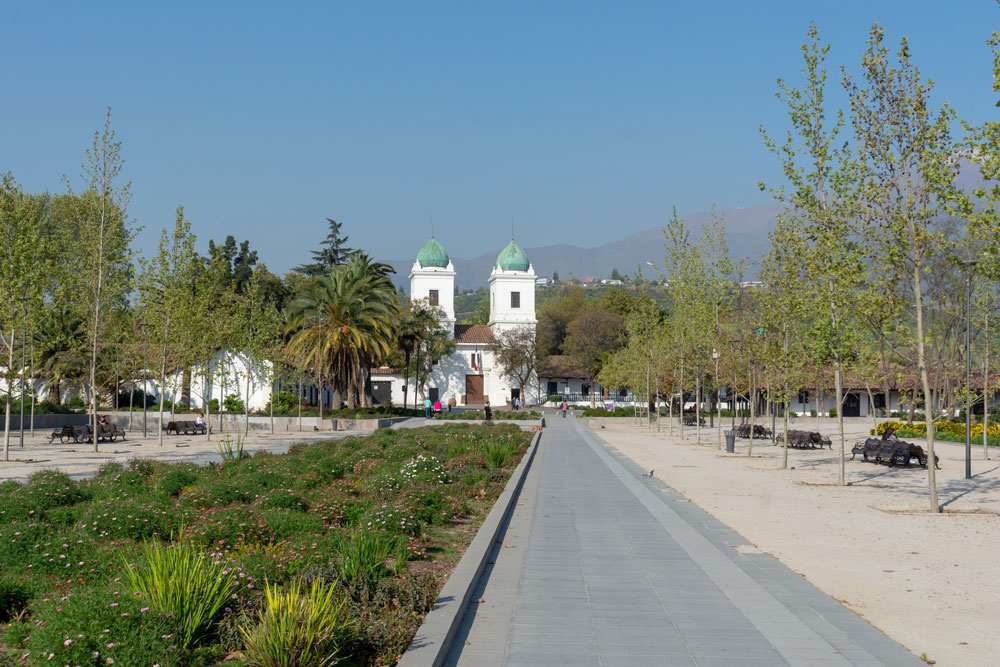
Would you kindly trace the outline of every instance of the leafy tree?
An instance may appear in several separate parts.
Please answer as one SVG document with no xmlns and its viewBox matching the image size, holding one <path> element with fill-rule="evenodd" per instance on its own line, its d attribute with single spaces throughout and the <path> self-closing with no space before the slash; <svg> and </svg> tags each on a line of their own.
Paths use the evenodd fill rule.
<svg viewBox="0 0 1000 667">
<path fill-rule="evenodd" d="M 349 264 L 336 267 L 306 286 L 289 305 L 288 333 L 290 337 L 287 349 L 290 358 L 297 360 L 302 367 L 309 366 L 317 373 L 330 377 L 338 394 L 347 392 L 347 405 L 352 410 L 356 405 L 356 393 L 364 393 L 365 371 L 373 364 L 387 357 L 394 346 L 394 322 L 398 314 L 395 289 L 387 275 L 393 270 L 386 265 L 374 263 L 364 254 L 358 254 Z"/>
<path fill-rule="evenodd" d="M 856 212 L 853 205 L 851 157 L 846 147 L 838 148 L 837 144 L 844 121 L 842 112 L 838 111 L 831 123 L 826 110 L 826 89 L 827 71 L 823 65 L 830 46 L 821 45 L 817 28 L 814 24 L 809 27 L 807 43 L 802 45 L 804 88 L 794 88 L 779 78 L 777 96 L 787 107 L 791 128 L 780 145 L 761 128 L 766 146 L 779 158 L 789 187 L 771 190 L 773 197 L 787 207 L 783 215 L 786 224 L 798 227 L 797 234 L 807 242 L 802 248 L 801 260 L 806 269 L 806 284 L 814 291 L 815 299 L 825 305 L 825 314 L 814 321 L 813 336 L 819 345 L 813 351 L 819 361 L 832 360 L 837 406 L 843 406 L 843 368 L 851 357 L 855 346 L 850 320 L 858 289 L 864 282 L 865 265 L 851 226 Z M 845 484 L 845 444 L 842 409 L 838 409 L 839 443 L 838 483 Z"/>
<path fill-rule="evenodd" d="M 401 312 L 396 333 L 396 344 L 398 351 L 403 354 L 404 384 L 403 392 L 404 396 L 403 407 L 407 407 L 411 361 L 413 353 L 424 340 L 429 336 L 431 331 L 437 327 L 437 321 L 434 308 L 428 306 L 425 300 L 409 301 Z"/>
<path fill-rule="evenodd" d="M 935 111 L 929 100 L 934 83 L 923 79 L 912 58 L 908 42 L 904 37 L 893 62 L 884 43 L 884 31 L 876 24 L 871 30 L 867 49 L 862 58 L 862 79 L 859 83 L 845 76 L 844 84 L 850 97 L 852 124 L 859 151 L 855 164 L 858 184 L 857 195 L 866 236 L 886 265 L 904 267 L 908 271 L 915 323 L 914 337 L 917 367 L 926 402 L 927 451 L 930 461 L 934 460 L 934 418 L 926 351 L 927 345 L 925 281 L 933 255 L 944 250 L 947 243 L 937 231 L 935 223 L 942 209 L 941 202 L 954 200 L 953 183 L 958 169 L 950 129 L 954 114 L 947 104 Z M 936 485 L 935 466 L 927 465 L 931 511 L 940 512 Z"/>
<path fill-rule="evenodd" d="M 170 234 L 165 228 L 161 233 L 157 255 L 149 261 L 142 262 L 141 278 L 139 284 L 144 323 L 147 328 L 147 334 L 157 341 L 160 351 L 160 389 L 158 443 L 163 445 L 164 404 L 166 397 L 168 357 L 173 348 L 175 359 L 185 355 L 171 343 L 179 338 L 175 329 L 179 327 L 178 323 L 192 320 L 190 301 L 187 289 L 196 268 L 195 237 L 192 233 L 190 224 L 184 217 L 183 206 L 177 206 L 174 227 Z"/>
<path fill-rule="evenodd" d="M 327 274 L 333 267 L 346 264 L 352 257 L 357 252 L 347 247 L 348 237 L 341 234 L 342 223 L 337 222 L 330 218 L 326 218 L 329 225 L 329 232 L 326 238 L 322 241 L 320 250 L 311 252 L 313 261 L 295 268 L 294 270 L 309 277 L 317 277 Z"/>
<path fill-rule="evenodd" d="M 604 362 L 611 353 L 623 346 L 625 339 L 624 319 L 616 313 L 596 305 L 586 304 L 569 324 L 566 331 L 565 352 L 576 358 L 577 362 L 589 372 L 588 381 L 592 386 L 599 373 Z M 595 405 L 595 392 L 591 392 L 591 406 Z"/>
<path fill-rule="evenodd" d="M 251 250 L 247 240 L 242 241 L 238 247 L 235 238 L 229 234 L 221 245 L 217 245 L 214 241 L 210 240 L 208 261 L 220 267 L 219 277 L 225 285 L 238 295 L 242 294 L 253 273 L 258 261 L 258 255 L 256 250 Z"/>
<path fill-rule="evenodd" d="M 535 372 L 537 361 L 537 339 L 533 327 L 519 326 L 501 331 L 497 337 L 496 357 L 502 377 L 506 377 L 523 390 L 525 398 L 532 379 L 537 379 Z"/>
<path fill-rule="evenodd" d="M 44 230 L 37 202 L 24 195 L 10 172 L 0 175 L 0 305 L 0 339 L 7 347 L 8 354 L 6 380 L 8 390 L 5 394 L 4 460 L 9 461 L 11 397 L 15 373 L 14 350 L 17 340 L 16 331 L 21 328 L 28 308 L 37 308 L 41 303 L 41 283 L 49 262 L 45 254 L 47 246 L 44 241 Z"/>
<path fill-rule="evenodd" d="M 103 131 L 95 131 L 91 146 L 87 151 L 82 175 L 84 191 L 72 199 L 74 206 L 73 227 L 66 230 L 66 237 L 87 244 L 89 251 L 72 253 L 66 259 L 75 260 L 74 273 L 75 301 L 87 315 L 90 350 L 89 384 L 91 389 L 90 405 L 92 430 L 97 433 L 98 380 L 97 376 L 100 341 L 107 319 L 107 309 L 124 307 L 132 277 L 130 248 L 133 232 L 126 210 L 130 197 L 130 183 L 119 184 L 122 169 L 121 142 L 117 141 L 111 125 L 111 109 L 107 109 Z M 98 442 L 94 437 L 94 451 L 98 451 Z M 67 181 L 68 194 L 74 194 Z"/>
</svg>

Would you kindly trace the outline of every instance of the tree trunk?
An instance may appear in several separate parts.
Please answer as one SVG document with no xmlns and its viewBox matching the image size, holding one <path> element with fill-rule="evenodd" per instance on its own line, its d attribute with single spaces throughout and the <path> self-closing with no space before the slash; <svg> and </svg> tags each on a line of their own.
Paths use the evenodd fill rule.
<svg viewBox="0 0 1000 667">
<path fill-rule="evenodd" d="M 134 383 L 130 383 L 130 393 L 129 408 L 128 429 L 131 433 L 133 422 L 133 415 L 134 393 Z"/>
<path fill-rule="evenodd" d="M 748 447 L 747 457 L 752 457 L 752 448 L 754 439 L 756 399 L 754 382 L 750 379 L 753 376 L 748 368 L 748 382 L 749 392 L 748 396 L 750 420 Z"/>
<path fill-rule="evenodd" d="M 680 381 L 679 385 L 680 391 L 680 403 L 679 407 L 680 413 L 680 436 L 682 440 L 685 437 L 684 428 L 684 390 L 683 386 L 684 382 L 684 359 L 682 354 L 680 360 Z"/>
<path fill-rule="evenodd" d="M 160 391 L 159 404 L 158 443 L 159 447 L 163 445 L 164 432 L 163 415 L 164 409 L 163 405 L 166 393 L 165 388 L 166 349 L 166 343 L 163 344 L 162 351 L 161 362 Z M 167 329 L 170 329 L 168 324 Z"/>
<path fill-rule="evenodd" d="M 192 375 L 190 367 L 185 367 L 182 374 L 181 401 L 190 407 L 192 402 L 191 397 L 191 389 Z"/>
<path fill-rule="evenodd" d="M 983 379 L 983 437 L 983 459 L 988 461 L 988 434 L 989 398 L 990 393 L 988 380 L 990 359 L 990 340 L 989 319 L 987 315 L 984 321 L 985 357 Z"/>
<path fill-rule="evenodd" d="M 700 374 L 696 375 L 695 384 L 695 398 L 696 402 L 695 409 L 696 443 L 696 444 L 700 445 L 700 435 L 701 431 L 700 426 L 701 416 L 700 418 L 701 399 Z"/>
<path fill-rule="evenodd" d="M 298 429 L 301 433 L 302 429 L 302 380 L 300 375 L 297 381 L 298 401 Z"/>
<path fill-rule="evenodd" d="M 921 275 L 922 261 L 915 261 L 913 274 L 917 332 L 917 359 L 921 384 L 923 388 L 925 400 L 926 439 L 928 462 L 928 479 L 930 510 L 935 513 L 941 512 L 936 485 L 936 475 L 934 445 L 934 421 L 929 398 L 930 394 L 930 385 L 925 356 L 922 294 Z M 911 238 L 917 238 L 911 222 Z"/>
<path fill-rule="evenodd" d="M 816 422 L 816 428 L 818 432 L 819 430 L 820 419 L 823 415 L 823 394 L 822 387 L 817 383 L 817 399 Z"/>
<path fill-rule="evenodd" d="M 9 455 L 10 437 L 11 429 L 10 425 L 11 415 L 11 393 L 9 385 L 5 394 L 5 418 L 4 441 L 4 461 L 9 461 Z M 13 350 L 14 330 L 12 327 L 8 347 L 8 352 L 9 356 L 8 365 L 8 369 L 13 369 L 14 360 L 13 355 Z"/>
<path fill-rule="evenodd" d="M 252 372 L 250 359 L 246 359 L 246 385 L 244 407 L 244 419 L 245 423 L 244 436 L 248 436 L 249 432 L 249 421 L 251 389 L 251 376 Z"/>
<path fill-rule="evenodd" d="M 272 380 L 272 389 L 271 400 L 269 401 L 270 409 L 270 429 L 272 436 L 275 432 L 274 423 L 274 416 L 275 390 L 274 383 Z M 277 393 L 280 395 L 280 389 Z"/>
<path fill-rule="evenodd" d="M 878 418 L 875 406 L 874 401 L 872 390 L 869 382 L 866 378 L 865 383 L 867 392 L 869 399 L 871 414 L 873 421 L 873 427 L 877 435 L 877 430 Z"/>
<path fill-rule="evenodd" d="M 837 415 L 839 431 L 840 451 L 840 459 L 838 469 L 838 482 L 841 486 L 845 485 L 845 463 L 846 461 L 843 416 L 843 390 L 842 373 L 839 361 L 835 359 L 835 384 L 837 411 Z"/>
<path fill-rule="evenodd" d="M 408 408 L 408 391 L 409 371 L 411 352 L 410 348 L 409 349 L 404 350 L 405 363 L 404 370 L 404 384 L 403 391 L 404 397 L 403 406 L 404 410 Z"/>
</svg>

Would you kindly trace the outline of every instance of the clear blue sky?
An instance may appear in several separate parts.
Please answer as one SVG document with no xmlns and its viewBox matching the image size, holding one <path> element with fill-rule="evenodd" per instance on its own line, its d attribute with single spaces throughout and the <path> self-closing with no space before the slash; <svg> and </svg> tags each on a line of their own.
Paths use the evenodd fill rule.
<svg viewBox="0 0 1000 667">
<path fill-rule="evenodd" d="M 995 117 L 986 39 L 1000 21 L 994 0 L 940 0 L 643 2 L 219 2 L 193 3 L 1 2 L 3 83 L 0 89 L 0 170 L 11 170 L 26 189 L 59 191 L 63 174 L 76 178 L 91 135 L 110 104 L 134 189 L 130 213 L 145 227 L 138 244 L 148 250 L 182 203 L 204 247 L 209 238 L 248 238 L 266 263 L 279 273 L 302 261 L 326 233 L 325 216 L 342 221 L 352 243 L 384 259 L 410 258 L 428 235 L 432 216 L 438 237 L 453 256 L 470 257 L 499 249 L 507 242 L 512 217 L 522 246 L 568 243 L 592 247 L 662 223 L 675 203 L 681 213 L 764 202 L 757 180 L 778 178 L 774 159 L 761 148 L 759 124 L 780 132 L 786 125 L 774 93 L 776 76 L 794 77 L 801 66 L 799 46 L 812 19 L 831 49 L 831 65 L 858 63 L 871 22 L 880 21 L 892 43 L 907 35 L 921 70 L 936 80 L 938 100 L 950 100 L 964 117 Z"/>
</svg>

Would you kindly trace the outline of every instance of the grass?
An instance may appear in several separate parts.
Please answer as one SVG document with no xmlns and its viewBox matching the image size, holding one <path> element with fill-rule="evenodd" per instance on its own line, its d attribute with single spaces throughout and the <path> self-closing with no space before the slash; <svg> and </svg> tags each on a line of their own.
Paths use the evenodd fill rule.
<svg viewBox="0 0 1000 667">
<path fill-rule="evenodd" d="M 493 410 L 493 420 L 540 420 L 542 415 L 539 411 L 531 410 L 505 411 Z M 461 421 L 466 420 L 485 420 L 485 413 L 481 410 L 468 410 L 466 411 L 452 412 L 450 413 L 444 412 L 434 415 L 434 418 L 445 420 L 457 420 Z"/>
<path fill-rule="evenodd" d="M 532 437 L 512 424 L 485 426 L 457 423 L 423 429 L 381 430 L 370 436 L 295 446 L 283 456 L 265 452 L 204 467 L 141 460 L 106 464 L 90 480 L 76 481 L 57 471 L 36 472 L 25 484 L 0 483 L 0 613 L 9 626 L 2 630 L 2 645 L 24 664 L 104 665 L 108 664 L 215 665 L 233 651 L 247 651 L 247 629 L 252 635 L 268 605 L 267 594 L 287 595 L 300 580 L 299 599 L 305 599 L 317 579 L 333 594 L 353 629 L 336 653 L 357 666 L 391 664 L 406 647 L 450 569 L 495 501 Z"/>
</svg>

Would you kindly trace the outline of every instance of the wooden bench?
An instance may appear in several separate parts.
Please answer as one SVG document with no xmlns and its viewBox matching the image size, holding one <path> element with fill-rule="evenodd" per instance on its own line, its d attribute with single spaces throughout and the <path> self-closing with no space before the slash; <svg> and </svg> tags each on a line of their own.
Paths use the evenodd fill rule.
<svg viewBox="0 0 1000 667">
<path fill-rule="evenodd" d="M 58 438 L 62 444 L 71 442 L 75 443 L 88 442 L 93 442 L 91 424 L 75 426 L 64 425 L 53 430 L 49 437 L 49 444 Z M 98 424 L 97 442 L 108 441 L 114 442 L 119 438 L 126 440 L 126 433 L 114 424 Z"/>
<path fill-rule="evenodd" d="M 692 414 L 685 414 L 683 418 L 683 424 L 686 426 L 693 426 L 698 425 L 705 426 L 706 422 L 704 418 L 697 417 Z"/>
<path fill-rule="evenodd" d="M 929 458 L 922 447 L 911 442 L 883 440 L 876 438 L 869 438 L 864 441 L 856 443 L 852 448 L 852 460 L 861 453 L 864 462 L 885 463 L 890 467 L 899 466 L 910 466 L 912 461 L 917 461 L 921 467 L 926 468 Z M 935 455 L 935 467 L 939 469 L 939 457 Z"/>
<path fill-rule="evenodd" d="M 753 425 L 753 439 L 771 439 L 773 436 L 771 430 L 761 425 Z M 737 438 L 749 439 L 751 434 L 751 425 L 746 423 L 737 426 L 735 431 Z"/>
<path fill-rule="evenodd" d="M 207 429 L 206 424 L 199 425 L 194 421 L 184 420 L 178 421 L 171 421 L 167 423 L 164 429 L 168 434 L 172 432 L 175 434 L 185 433 L 183 434 L 205 434 Z"/>
<path fill-rule="evenodd" d="M 806 449 L 813 449 L 817 448 L 828 447 L 832 450 L 832 441 L 821 434 L 817 432 L 809 432 L 797 430 L 788 430 L 788 446 L 793 448 Z M 780 435 L 777 441 L 781 441 Z"/>
</svg>

